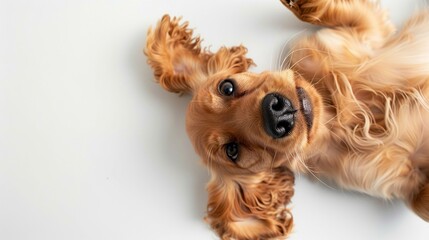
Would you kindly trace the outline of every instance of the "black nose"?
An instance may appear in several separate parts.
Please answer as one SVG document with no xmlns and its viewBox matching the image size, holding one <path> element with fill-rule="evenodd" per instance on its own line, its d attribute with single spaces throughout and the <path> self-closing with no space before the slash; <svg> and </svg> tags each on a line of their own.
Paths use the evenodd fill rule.
<svg viewBox="0 0 429 240">
<path fill-rule="evenodd" d="M 277 93 L 270 93 L 265 96 L 262 101 L 262 113 L 265 131 L 273 138 L 281 138 L 289 135 L 294 127 L 295 121 L 295 115 L 296 111 L 293 107 L 291 101 L 285 97 Z"/>
</svg>

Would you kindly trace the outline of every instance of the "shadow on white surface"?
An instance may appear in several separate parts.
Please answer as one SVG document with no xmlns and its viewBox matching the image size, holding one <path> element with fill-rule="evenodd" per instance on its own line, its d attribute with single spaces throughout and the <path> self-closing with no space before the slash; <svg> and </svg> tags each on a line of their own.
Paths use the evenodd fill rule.
<svg viewBox="0 0 429 240">
<path fill-rule="evenodd" d="M 165 171 L 157 174 L 171 173 L 173 175 L 166 175 L 165 177 L 181 178 L 183 176 L 191 177 L 191 188 L 192 195 L 188 198 L 192 201 L 183 204 L 188 205 L 187 209 L 191 209 L 189 214 L 198 221 L 202 221 L 205 212 L 207 200 L 207 195 L 205 191 L 205 186 L 209 179 L 208 172 L 199 158 L 194 152 L 185 132 L 185 117 L 188 104 L 191 99 L 191 95 L 184 95 L 180 96 L 179 94 L 167 92 L 159 86 L 154 77 L 151 69 L 145 64 L 143 68 L 142 94 L 152 99 L 156 102 L 157 108 L 163 111 L 162 118 L 166 119 L 166 123 L 161 125 L 155 121 L 148 124 L 147 128 L 153 128 L 158 129 L 157 136 L 154 140 L 158 140 L 155 144 L 160 147 L 159 157 L 159 163 Z M 148 28 L 144 31 L 143 38 L 137 39 L 134 50 L 142 46 L 142 42 L 146 42 L 145 36 Z M 139 71 L 142 69 L 140 61 L 141 55 L 132 58 L 136 66 L 135 70 Z M 159 111 L 147 112 L 149 118 L 155 116 Z M 132 51 L 133 56 L 136 53 Z M 143 60 L 146 61 L 146 56 Z"/>
</svg>

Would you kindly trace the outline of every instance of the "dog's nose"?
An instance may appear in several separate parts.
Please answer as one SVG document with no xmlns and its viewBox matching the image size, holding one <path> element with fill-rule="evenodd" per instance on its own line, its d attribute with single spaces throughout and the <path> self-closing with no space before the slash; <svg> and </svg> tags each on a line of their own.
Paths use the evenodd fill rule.
<svg viewBox="0 0 429 240">
<path fill-rule="evenodd" d="M 273 138 L 281 138 L 289 135 L 294 127 L 295 123 L 295 115 L 296 111 L 293 106 L 290 100 L 280 94 L 276 93 L 270 93 L 265 96 L 262 101 L 262 113 L 265 131 Z"/>
</svg>

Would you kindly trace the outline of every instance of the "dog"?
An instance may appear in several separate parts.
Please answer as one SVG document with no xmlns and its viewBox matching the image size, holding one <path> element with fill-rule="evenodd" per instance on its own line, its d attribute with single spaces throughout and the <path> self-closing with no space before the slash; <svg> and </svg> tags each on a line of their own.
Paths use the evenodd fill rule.
<svg viewBox="0 0 429 240">
<path fill-rule="evenodd" d="M 246 57 L 247 50 L 244 46 L 222 47 L 215 53 L 201 47 L 201 37 L 195 37 L 187 22 L 181 24 L 181 19 L 165 15 L 153 29 L 149 29 L 144 52 L 159 84 L 167 91 L 193 95 L 187 111 L 186 129 L 195 150 L 212 173 L 208 187 L 207 221 L 222 239 L 284 239 L 293 228 L 293 218 L 288 205 L 294 193 L 294 173 L 305 173 L 333 181 L 343 188 L 357 191 L 385 199 L 399 198 L 409 205 L 412 210 L 425 221 L 429 221 L 429 125 L 429 41 L 429 9 L 416 14 L 398 32 L 388 19 L 385 11 L 372 0 L 281 0 L 282 4 L 302 21 L 321 26 L 314 34 L 302 36 L 291 44 L 291 52 L 283 58 L 288 63 L 281 71 L 254 73 L 247 71 L 254 64 L 252 59 Z"/>
</svg>

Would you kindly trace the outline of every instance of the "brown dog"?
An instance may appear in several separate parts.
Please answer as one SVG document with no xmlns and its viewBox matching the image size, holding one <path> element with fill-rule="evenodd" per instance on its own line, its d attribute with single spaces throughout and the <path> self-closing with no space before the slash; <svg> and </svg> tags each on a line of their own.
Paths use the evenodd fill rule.
<svg viewBox="0 0 429 240">
<path fill-rule="evenodd" d="M 224 47 L 214 53 L 200 48 L 200 38 L 193 37 L 187 23 L 179 24 L 180 19 L 164 16 L 155 29 L 149 30 L 146 47 L 144 51 L 160 85 L 168 91 L 194 94 L 187 113 L 187 131 L 196 151 L 210 170 L 213 177 L 208 186 L 209 197 L 207 220 L 222 239 L 255 239 L 284 238 L 292 229 L 292 216 L 286 207 L 293 194 L 293 172 L 302 172 L 334 180 L 340 186 L 388 199 L 401 198 L 421 217 L 429 222 L 429 128 L 426 123 L 429 119 L 429 16 L 428 9 L 415 16 L 397 33 L 382 10 L 370 0 L 281 0 L 301 20 L 326 27 L 312 35 L 303 37 L 295 42 L 286 60 L 289 64 L 282 72 L 247 73 L 253 62 L 245 56 L 247 50 L 242 46 L 228 48 Z"/>
</svg>

